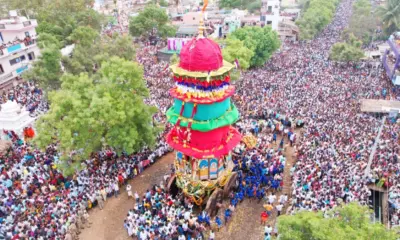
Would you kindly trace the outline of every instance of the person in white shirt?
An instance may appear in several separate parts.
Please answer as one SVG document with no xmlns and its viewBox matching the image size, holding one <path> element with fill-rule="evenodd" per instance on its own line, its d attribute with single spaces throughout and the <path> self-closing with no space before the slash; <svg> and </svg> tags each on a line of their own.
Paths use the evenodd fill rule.
<svg viewBox="0 0 400 240">
<path fill-rule="evenodd" d="M 277 216 L 280 216 L 281 214 L 282 208 L 283 210 L 283 205 L 282 204 L 278 204 L 276 207 L 277 211 Z"/>
<path fill-rule="evenodd" d="M 265 234 L 271 235 L 273 229 L 272 228 L 270 225 L 268 225 L 264 227 L 264 230 Z"/>
<path fill-rule="evenodd" d="M 181 234 L 180 236 L 179 234 L 178 240 L 186 240 L 186 239 L 185 235 Z"/>
<path fill-rule="evenodd" d="M 274 193 L 272 193 L 272 194 L 268 196 L 269 203 L 272 205 L 274 203 L 276 199 L 276 197 Z"/>
<path fill-rule="evenodd" d="M 210 240 L 214 240 L 215 238 L 215 234 L 212 229 L 211 231 L 210 229 L 210 233 L 209 238 Z"/>
<path fill-rule="evenodd" d="M 126 189 L 128 195 L 128 199 L 129 198 L 133 197 L 132 190 L 132 188 L 130 184 L 127 184 Z"/>
</svg>

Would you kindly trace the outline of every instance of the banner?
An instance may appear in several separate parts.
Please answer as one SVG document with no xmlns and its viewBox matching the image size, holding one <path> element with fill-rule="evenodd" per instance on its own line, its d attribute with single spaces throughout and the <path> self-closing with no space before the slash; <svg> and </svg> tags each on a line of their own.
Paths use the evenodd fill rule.
<svg viewBox="0 0 400 240">
<path fill-rule="evenodd" d="M 218 176 L 218 160 L 214 158 L 210 160 L 210 179 L 216 179 Z"/>
<path fill-rule="evenodd" d="M 179 52 L 186 43 L 192 39 L 190 38 L 168 38 L 168 50 L 171 51 L 175 51 Z"/>
<path fill-rule="evenodd" d="M 207 180 L 208 178 L 209 168 L 209 164 L 208 159 L 205 159 L 201 160 L 199 164 L 200 172 L 200 180 Z"/>
</svg>

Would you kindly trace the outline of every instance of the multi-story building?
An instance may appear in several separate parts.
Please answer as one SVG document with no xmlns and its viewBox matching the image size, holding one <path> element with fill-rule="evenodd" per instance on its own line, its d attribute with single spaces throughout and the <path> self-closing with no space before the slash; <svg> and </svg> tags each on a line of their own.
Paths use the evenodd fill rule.
<svg viewBox="0 0 400 240">
<path fill-rule="evenodd" d="M 32 19 L 27 19 L 26 17 L 18 16 L 16 11 L 10 11 L 9 19 L 0 19 L 0 89 L 4 88 L 11 85 L 19 80 L 22 73 L 31 67 L 33 61 L 39 56 L 40 52 L 38 47 L 36 44 L 36 33 L 35 29 L 37 25 L 37 21 Z"/>
<path fill-rule="evenodd" d="M 261 14 L 260 21 L 265 23 L 267 25 L 271 26 L 273 30 L 278 30 L 280 19 L 280 0 L 262 0 Z"/>
<path fill-rule="evenodd" d="M 392 34 L 389 39 L 388 42 L 390 48 L 387 50 L 383 56 L 383 64 L 386 71 L 387 75 L 392 81 L 394 85 L 396 85 L 400 86 L 400 32 L 399 32 Z"/>
</svg>

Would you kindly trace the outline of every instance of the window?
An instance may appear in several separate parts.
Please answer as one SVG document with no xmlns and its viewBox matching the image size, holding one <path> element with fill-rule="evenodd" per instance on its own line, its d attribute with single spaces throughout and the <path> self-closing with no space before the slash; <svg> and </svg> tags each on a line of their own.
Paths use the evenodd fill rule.
<svg viewBox="0 0 400 240">
<path fill-rule="evenodd" d="M 28 59 L 31 61 L 35 59 L 35 55 L 34 52 L 30 52 L 29 54 L 28 52 Z"/>
<path fill-rule="evenodd" d="M 11 66 L 23 61 L 26 59 L 25 55 L 23 55 L 21 56 L 10 60 L 10 64 Z"/>
<path fill-rule="evenodd" d="M 25 36 L 28 37 L 30 37 L 30 33 L 29 32 L 25 32 Z"/>
<path fill-rule="evenodd" d="M 272 21 L 267 21 L 267 25 L 271 25 L 272 23 Z"/>
<path fill-rule="evenodd" d="M 1 31 L 0 33 L 0 43 L 3 43 L 4 40 L 3 39 Z"/>
<path fill-rule="evenodd" d="M 10 60 L 10 64 L 11 66 L 16 64 L 20 62 L 20 58 L 18 57 L 19 58 L 15 58 Z"/>
<path fill-rule="evenodd" d="M 4 70 L 1 64 L 0 65 L 0 74 L 3 74 L 4 72 Z"/>
<path fill-rule="evenodd" d="M 268 12 L 272 12 L 272 6 L 268 6 Z"/>
</svg>

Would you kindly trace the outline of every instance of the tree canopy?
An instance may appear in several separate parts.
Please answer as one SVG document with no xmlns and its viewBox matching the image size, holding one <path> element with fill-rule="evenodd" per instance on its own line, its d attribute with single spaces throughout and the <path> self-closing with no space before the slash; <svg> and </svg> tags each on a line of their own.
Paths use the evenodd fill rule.
<svg viewBox="0 0 400 240">
<path fill-rule="evenodd" d="M 325 214 L 321 211 L 317 212 L 302 211 L 294 215 L 283 215 L 278 218 L 278 228 L 280 235 L 279 239 L 284 240 L 310 240 L 308 239 L 321 240 L 354 239 L 354 240 L 371 239 L 377 239 L 394 240 L 398 238 L 396 232 L 388 230 L 381 223 L 372 223 L 370 219 L 370 214 L 371 212 L 368 207 L 362 206 L 357 203 L 350 203 L 350 204 L 335 208 Z"/>
<path fill-rule="evenodd" d="M 310 0 L 307 2 L 303 3 L 304 8 L 301 15 L 300 19 L 296 23 L 300 29 L 300 39 L 311 39 L 318 33 L 324 29 L 324 27 L 330 23 L 334 15 L 336 7 L 340 0 Z"/>
<path fill-rule="evenodd" d="M 36 82 L 44 89 L 47 91 L 58 89 L 60 86 L 60 79 L 63 73 L 61 69 L 60 60 L 61 62 L 61 53 L 59 49 L 56 44 L 53 44 L 41 50 L 41 54 L 38 59 L 38 60 L 33 63 L 33 67 L 31 68 L 23 74 L 24 79 L 34 80 Z"/>
<path fill-rule="evenodd" d="M 337 43 L 333 45 L 330 53 L 330 57 L 332 60 L 344 62 L 355 61 L 357 61 L 364 57 L 364 52 L 361 48 L 362 46 L 362 42 L 358 40 L 357 39 L 353 34 L 350 34 L 348 38 L 347 37 L 346 42 L 343 42 Z"/>
<path fill-rule="evenodd" d="M 225 46 L 222 50 L 223 56 L 225 60 L 233 64 L 236 59 L 239 61 L 240 68 L 245 70 L 249 68 L 250 66 L 250 62 L 252 58 L 254 55 L 254 51 L 251 50 L 245 46 L 243 41 L 234 38 L 228 37 L 224 44 L 225 44 Z"/>
<path fill-rule="evenodd" d="M 176 32 L 176 28 L 171 24 L 168 16 L 165 10 L 153 4 L 145 6 L 144 10 L 139 13 L 138 16 L 131 18 L 129 24 L 129 31 L 131 35 L 136 37 L 141 36 L 150 36 L 154 29 L 156 29 L 160 37 L 166 37 L 175 36 Z"/>
<path fill-rule="evenodd" d="M 88 27 L 79 27 L 70 36 L 71 41 L 76 44 L 71 57 L 67 56 L 63 57 L 62 60 L 66 72 L 71 73 L 76 75 L 81 73 L 86 72 L 90 75 L 96 72 L 98 68 L 100 68 L 102 63 L 113 56 L 117 56 L 126 60 L 135 60 L 135 51 L 132 38 L 128 36 L 123 36 L 116 34 L 110 37 L 106 35 L 100 37 L 99 33 Z"/>
<path fill-rule="evenodd" d="M 233 8 L 246 9 L 250 11 L 250 12 L 254 12 L 255 10 L 259 10 L 261 7 L 261 0 L 246 0 L 248 1 L 240 0 L 220 0 L 219 2 L 219 6 L 220 8 L 224 8 L 233 9 Z"/>
<path fill-rule="evenodd" d="M 354 34 L 357 38 L 361 40 L 365 43 L 369 43 L 373 40 L 372 38 L 375 30 L 377 26 L 377 21 L 374 15 L 373 16 L 372 8 L 371 4 L 369 0 L 357 0 L 353 5 L 353 12 L 350 21 L 348 29 L 346 31 Z"/>
<path fill-rule="evenodd" d="M 43 148 L 53 143 L 57 143 L 62 154 L 62 169 L 68 174 L 75 170 L 67 167 L 71 164 L 74 168 L 80 165 L 80 160 L 88 158 L 91 153 L 100 150 L 104 146 L 111 147 L 120 153 L 124 151 L 129 154 L 146 146 L 152 146 L 155 142 L 155 137 L 158 130 L 152 123 L 152 116 L 157 110 L 145 104 L 143 98 L 149 96 L 143 77 L 143 68 L 136 63 L 116 57 L 113 57 L 104 63 L 96 75 L 89 76 L 86 72 L 79 75 L 66 74 L 61 78 L 62 86 L 60 90 L 49 93 L 50 110 L 37 121 L 38 134 L 35 140 L 38 145 Z"/>
<path fill-rule="evenodd" d="M 265 63 L 280 46 L 280 41 L 278 36 L 276 32 L 271 29 L 271 27 L 258 27 L 256 26 L 240 28 L 233 32 L 229 38 L 239 40 L 243 42 L 244 46 L 254 52 L 254 54 L 251 58 L 250 63 L 250 67 L 256 67 L 264 65 Z"/>
<path fill-rule="evenodd" d="M 177 64 L 178 63 L 180 59 L 175 52 L 171 57 L 170 59 L 170 63 L 173 64 Z"/>
<path fill-rule="evenodd" d="M 377 10 L 377 13 L 380 17 L 383 23 L 385 34 L 389 35 L 396 31 L 400 29 L 400 0 L 387 0 L 384 6 L 380 6 Z"/>
</svg>

